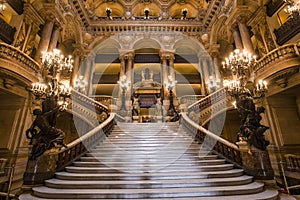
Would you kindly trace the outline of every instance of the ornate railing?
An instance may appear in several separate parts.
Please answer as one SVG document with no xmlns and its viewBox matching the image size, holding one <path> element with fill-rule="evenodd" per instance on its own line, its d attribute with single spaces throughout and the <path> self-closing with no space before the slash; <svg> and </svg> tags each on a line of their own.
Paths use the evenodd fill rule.
<svg viewBox="0 0 300 200">
<path fill-rule="evenodd" d="M 111 96 L 101 95 L 94 95 L 96 96 L 92 96 L 91 98 L 100 103 L 108 107 L 108 106 L 112 104 L 115 105 L 116 105 L 117 99 Z"/>
<path fill-rule="evenodd" d="M 48 166 L 46 172 L 42 174 L 38 175 L 34 175 L 30 172 L 26 172 L 24 176 L 24 183 L 29 185 L 34 184 L 38 184 L 43 183 L 44 180 L 52 177 L 56 171 L 61 170 L 66 166 L 82 155 L 95 145 L 105 139 L 106 136 L 110 133 L 114 126 L 115 122 L 114 122 L 116 114 L 113 113 L 109 114 L 107 107 L 80 93 L 76 91 L 72 91 L 72 110 L 69 109 L 69 113 L 70 112 L 78 117 L 84 121 L 87 122 L 90 127 L 88 129 L 84 129 L 78 134 L 82 135 L 77 139 L 67 145 L 67 148 L 63 148 L 56 152 L 45 154 L 43 159 L 50 163 L 55 163 L 55 165 Z M 119 116 L 118 120 L 122 120 Z"/>
<path fill-rule="evenodd" d="M 286 61 L 288 59 L 296 59 L 300 61 L 299 54 L 300 47 L 300 43 L 296 43 L 298 44 L 290 44 L 284 45 L 278 48 L 273 50 L 266 55 L 262 58 L 257 61 L 253 69 L 256 75 L 258 75 L 262 73 L 263 72 L 271 71 L 270 73 L 277 70 L 278 69 L 273 69 L 275 64 L 280 64 L 282 69 L 282 61 Z"/>
<path fill-rule="evenodd" d="M 186 113 L 181 113 L 181 123 L 185 130 L 189 133 L 193 135 L 197 141 L 199 141 L 206 149 L 210 149 L 215 151 L 215 152 L 221 156 L 226 158 L 227 160 L 232 162 L 238 166 L 243 166 L 242 158 L 238 146 L 218 136 L 192 121 L 187 115 Z"/>
<path fill-rule="evenodd" d="M 36 73 L 40 72 L 40 65 L 36 61 L 26 54 L 18 49 L 10 45 L 4 43 L 0 43 L 0 58 L 2 58 L 10 60 L 14 62 L 17 62 L 19 66 L 23 67 L 26 70 L 34 70 L 32 71 Z"/>
<path fill-rule="evenodd" d="M 72 101 L 84 106 L 86 108 L 93 111 L 97 114 L 102 114 L 103 112 L 107 114 L 108 116 L 108 107 L 99 102 L 95 101 L 95 100 L 84 95 L 74 90 L 73 89 L 72 97 L 71 95 Z"/>
<path fill-rule="evenodd" d="M 106 23 L 97 24 L 91 24 L 91 29 L 95 35 L 98 35 L 107 34 L 107 32 L 114 33 L 118 33 L 126 31 L 150 32 L 183 32 L 187 34 L 193 34 L 197 33 L 202 32 L 203 28 L 201 27 L 199 22 L 197 22 L 189 21 L 189 23 L 183 22 L 179 22 L 175 24 L 170 22 L 174 22 L 175 21 L 154 22 L 156 23 L 149 21 L 143 21 L 143 23 L 141 26 L 141 21 L 126 21 L 129 22 L 125 24 L 123 23 L 119 23 L 122 21 L 115 20 L 114 21 L 110 21 Z"/>
<path fill-rule="evenodd" d="M 286 163 L 287 166 L 286 167 L 287 171 L 295 172 L 299 172 L 300 174 L 300 155 L 287 154 L 285 155 Z"/>
<path fill-rule="evenodd" d="M 233 107 L 234 106 L 230 103 L 232 102 L 232 98 L 228 95 L 226 95 L 226 91 L 223 87 L 217 91 L 207 96 L 196 102 L 188 107 L 188 114 L 191 119 L 196 122 L 203 126 L 204 125 L 212 118 L 219 114 L 221 112 L 222 112 L 226 111 L 229 107 Z"/>
<path fill-rule="evenodd" d="M 196 102 L 204 98 L 206 96 L 204 95 L 185 95 L 183 96 L 178 98 L 179 103 L 182 104 L 186 104 L 188 106 L 195 103 Z"/>
<path fill-rule="evenodd" d="M 116 114 L 112 113 L 107 120 L 106 120 L 101 124 L 97 127 L 87 133 L 76 140 L 68 144 L 66 149 L 63 149 L 57 153 L 58 157 L 56 165 L 56 171 L 58 170 L 62 170 L 65 166 L 69 164 L 82 155 L 88 150 L 87 147 L 90 148 L 101 141 L 104 140 L 105 136 L 109 135 L 114 126 L 114 119 L 115 115 Z"/>
</svg>

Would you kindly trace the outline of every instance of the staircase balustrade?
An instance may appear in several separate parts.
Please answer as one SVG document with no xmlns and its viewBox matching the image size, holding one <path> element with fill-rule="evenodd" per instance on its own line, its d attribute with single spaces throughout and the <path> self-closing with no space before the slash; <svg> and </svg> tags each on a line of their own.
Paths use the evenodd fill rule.
<svg viewBox="0 0 300 200">
<path fill-rule="evenodd" d="M 187 104 L 185 105 L 189 106 L 202 99 L 206 96 L 204 95 L 185 95 L 179 98 L 178 99 L 179 103 L 182 104 Z"/>
<path fill-rule="evenodd" d="M 188 114 L 195 113 L 197 117 L 197 120 L 199 120 L 199 124 L 203 126 L 204 125 L 209 122 L 210 119 L 220 113 L 224 111 L 230 107 L 232 107 L 232 98 L 228 95 L 226 95 L 226 91 L 223 87 L 215 92 L 207 96 L 196 102 L 188 107 Z"/>
<path fill-rule="evenodd" d="M 97 95 L 90 97 L 92 98 L 96 101 L 108 107 L 108 106 L 112 104 L 115 105 L 116 105 L 116 103 L 117 99 L 111 96 L 101 95 Z"/>
<path fill-rule="evenodd" d="M 93 146 L 100 141 L 104 139 L 105 136 L 109 135 L 114 126 L 114 119 L 115 115 L 116 114 L 112 113 L 107 120 L 106 120 L 101 124 L 97 127 L 87 133 L 79 138 L 72 142 L 67 145 L 68 147 L 59 151 L 57 154 L 58 154 L 58 159 L 56 165 L 56 171 L 59 170 L 63 169 L 65 166 L 69 164 L 82 155 L 87 151 L 87 147 L 90 147 L 89 148 Z"/>
<path fill-rule="evenodd" d="M 81 93 L 77 92 L 78 91 L 73 90 L 72 95 L 72 100 L 82 105 L 85 105 L 85 107 L 91 110 L 96 112 L 96 114 L 102 114 L 103 112 L 107 114 L 108 116 L 108 107 L 99 102 L 98 102 L 93 99 L 86 96 Z"/>
<path fill-rule="evenodd" d="M 224 157 L 238 166 L 243 166 L 243 164 L 240 150 L 239 149 L 236 145 L 218 136 L 199 125 L 197 124 L 188 117 L 186 113 L 181 113 L 181 123 L 184 128 L 195 137 L 197 141 L 203 143 L 205 138 L 205 148 L 212 148 L 215 152 Z M 209 138 L 207 140 L 206 137 L 207 137 Z"/>
<path fill-rule="evenodd" d="M 300 174 L 300 155 L 288 154 L 286 154 L 285 157 L 287 165 L 286 170 L 288 171 L 295 172 L 299 172 Z"/>
<path fill-rule="evenodd" d="M 72 98 L 73 104 L 73 108 L 75 105 L 77 109 L 72 110 L 78 111 L 79 110 L 83 111 L 86 115 L 79 115 L 82 116 L 88 116 L 86 120 L 90 122 L 97 121 L 98 123 L 94 123 L 92 127 L 96 127 L 90 131 L 76 140 L 68 144 L 68 148 L 62 150 L 58 153 L 57 168 L 55 169 L 61 169 L 68 164 L 81 155 L 87 151 L 86 147 L 90 147 L 101 140 L 104 136 L 109 134 L 113 127 L 114 123 L 113 124 L 115 114 L 108 114 L 108 108 L 104 105 L 74 90 L 73 89 Z M 104 114 L 109 117 L 99 125 L 99 121 L 98 120 L 99 116 Z M 80 114 L 82 113 L 77 113 Z"/>
<path fill-rule="evenodd" d="M 39 158 L 37 158 L 42 160 L 41 162 L 29 160 L 26 172 L 24 176 L 24 183 L 29 185 L 43 183 L 44 180 L 53 177 L 54 173 L 63 169 L 67 165 L 71 163 L 89 150 L 87 149 L 92 147 L 104 139 L 110 133 L 114 126 L 115 122 L 115 118 L 116 114 L 114 113 L 109 114 L 107 107 L 80 93 L 76 91 L 73 91 L 72 96 L 72 111 L 69 107 L 68 111 L 72 113 L 88 123 L 93 129 L 84 134 L 77 139 L 67 145 L 67 148 L 63 148 L 56 151 L 52 151 L 47 154 L 45 154 Z M 37 176 L 35 172 L 31 172 L 36 168 L 44 172 L 41 174 Z M 51 163 L 50 167 L 49 165 L 41 164 L 47 162 L 45 163 Z M 104 115 L 103 122 L 100 118 Z M 121 117 L 118 117 L 119 120 L 122 120 Z"/>
<path fill-rule="evenodd" d="M 22 66 L 25 70 L 29 70 L 28 69 L 34 73 L 39 73 L 41 69 L 40 65 L 36 61 L 26 54 L 18 49 L 10 45 L 4 43 L 0 43 L 0 58 L 2 58 L 10 60 L 18 63 L 21 68 Z"/>
<path fill-rule="evenodd" d="M 190 106 L 188 108 L 188 113 L 181 113 L 181 122 L 184 128 L 198 140 L 205 147 L 213 150 L 218 154 L 236 165 L 243 168 L 246 173 L 258 179 L 268 180 L 273 179 L 274 175 L 273 169 L 272 169 L 268 153 L 269 152 L 257 149 L 253 149 L 247 142 L 239 142 L 238 146 L 216 135 L 203 127 L 202 126 L 209 122 L 212 118 L 220 113 L 225 112 L 228 108 L 234 106 L 230 103 L 232 99 L 229 95 L 226 95 L 226 91 L 223 87 L 217 91 L 211 94 Z M 193 120 L 189 118 L 190 116 Z"/>
</svg>

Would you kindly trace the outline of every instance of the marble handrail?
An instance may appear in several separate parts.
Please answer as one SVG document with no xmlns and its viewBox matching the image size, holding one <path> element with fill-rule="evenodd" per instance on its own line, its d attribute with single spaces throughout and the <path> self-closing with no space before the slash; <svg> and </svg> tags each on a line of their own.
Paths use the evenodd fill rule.
<svg viewBox="0 0 300 200">
<path fill-rule="evenodd" d="M 239 166 L 243 166 L 243 163 L 240 150 L 239 150 L 238 146 L 218 136 L 206 129 L 192 121 L 187 115 L 186 113 L 181 113 L 181 123 L 185 130 L 190 134 L 197 140 L 202 143 L 203 143 L 206 148 L 210 148 L 220 155 Z"/>
</svg>

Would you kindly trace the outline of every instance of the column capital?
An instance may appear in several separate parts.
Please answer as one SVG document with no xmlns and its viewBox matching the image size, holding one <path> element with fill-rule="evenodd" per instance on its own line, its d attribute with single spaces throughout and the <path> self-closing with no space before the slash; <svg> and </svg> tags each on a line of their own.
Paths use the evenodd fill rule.
<svg viewBox="0 0 300 200">
<path fill-rule="evenodd" d="M 166 51 L 160 51 L 159 54 L 161 59 L 164 60 L 162 59 L 169 60 L 175 60 L 174 52 Z"/>
<path fill-rule="evenodd" d="M 126 52 L 120 55 L 119 58 L 121 61 L 122 59 L 129 60 L 133 60 L 133 59 L 135 55 L 136 54 L 132 51 L 130 52 Z"/>
</svg>

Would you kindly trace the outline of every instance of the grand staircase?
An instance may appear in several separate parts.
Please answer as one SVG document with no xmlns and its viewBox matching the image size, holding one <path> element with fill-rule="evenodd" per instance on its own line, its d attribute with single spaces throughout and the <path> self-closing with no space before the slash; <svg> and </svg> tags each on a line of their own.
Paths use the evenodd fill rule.
<svg viewBox="0 0 300 200">
<path fill-rule="evenodd" d="M 192 199 L 211 200 L 215 199 L 230 200 L 240 200 L 277 199 L 277 192 L 273 190 L 264 189 L 264 184 L 253 181 L 252 177 L 245 175 L 242 169 L 237 169 L 231 164 L 227 163 L 222 159 L 203 148 L 197 143 L 185 132 L 181 128 L 178 123 L 135 124 L 129 123 L 118 123 L 113 130 L 109 137 L 103 142 L 99 144 L 70 166 L 66 167 L 64 171 L 56 173 L 55 178 L 45 181 L 45 185 L 33 188 L 32 194 L 24 194 L 20 196 L 20 200 L 66 199 L 175 199 L 181 200 Z"/>
</svg>

